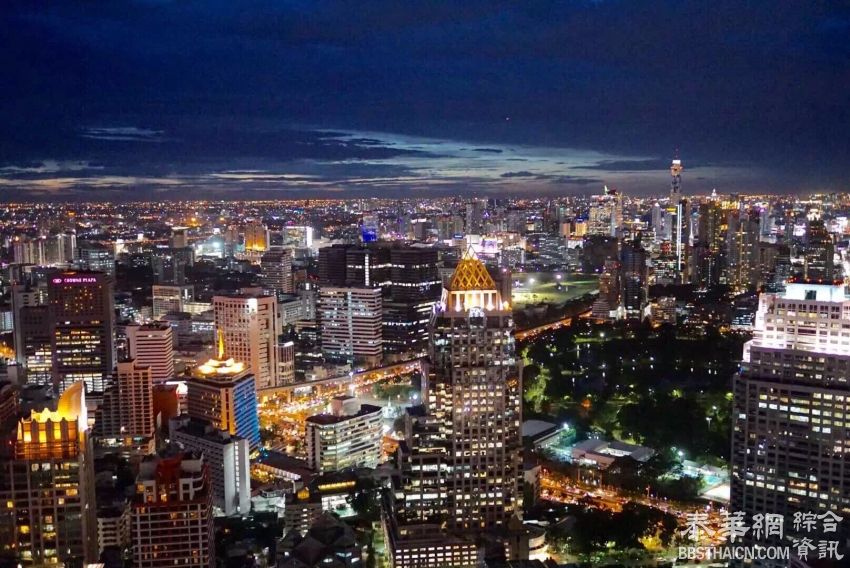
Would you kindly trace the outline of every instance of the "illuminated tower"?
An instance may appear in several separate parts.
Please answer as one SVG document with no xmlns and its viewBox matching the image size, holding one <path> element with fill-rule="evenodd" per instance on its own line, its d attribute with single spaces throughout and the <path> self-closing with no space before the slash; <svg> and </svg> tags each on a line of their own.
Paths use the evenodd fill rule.
<svg viewBox="0 0 850 568">
<path fill-rule="evenodd" d="M 512 312 L 499 287 L 482 262 L 469 252 L 460 262 L 434 311 L 430 345 L 430 370 L 423 398 L 425 407 L 411 411 L 411 436 L 402 452 L 404 496 L 398 506 L 398 527 L 389 530 L 394 566 L 477 566 L 480 561 L 465 548 L 469 543 L 495 539 L 503 545 L 506 559 L 519 559 L 523 554 L 513 538 L 517 538 L 512 529 L 520 524 L 521 440 L 521 382 L 515 354 Z M 410 559 L 411 550 L 420 555 L 419 562 Z M 443 559 L 429 556 L 443 553 Z"/>
<path fill-rule="evenodd" d="M 245 252 L 264 252 L 269 249 L 270 235 L 267 227 L 260 221 L 250 221 L 245 227 L 244 233 L 245 239 Z"/>
<path fill-rule="evenodd" d="M 752 338 L 744 346 L 740 373 L 733 378 L 731 478 L 731 510 L 744 512 L 747 520 L 758 514 L 773 513 L 790 520 L 798 513 L 816 512 L 819 516 L 831 510 L 844 518 L 850 511 L 850 476 L 845 474 L 850 450 L 850 390 L 847 379 L 850 362 L 850 341 L 845 330 L 850 326 L 850 300 L 842 283 L 819 284 L 802 281 L 788 282 L 783 293 L 761 295 Z M 821 522 L 811 532 L 787 522 L 784 535 L 795 539 L 806 537 L 817 543 L 820 539 L 845 541 L 848 529 L 839 522 L 837 534 L 819 534 Z M 785 560 L 770 565 L 789 566 Z M 766 545 L 765 540 L 755 537 L 759 545 Z"/>
<path fill-rule="evenodd" d="M 672 160 L 670 170 L 672 179 L 671 183 L 670 202 L 672 204 L 678 203 L 681 198 L 681 174 L 683 170 L 682 161 L 677 158 Z"/>
<path fill-rule="evenodd" d="M 84 382 L 78 382 L 67 388 L 58 401 L 56 410 L 32 411 L 30 416 L 19 421 L 15 432 L 1 445 L 0 474 L 0 496 L 5 508 L 0 518 L 0 542 L 7 552 L 12 552 L 21 566 L 66 565 L 79 565 L 96 561 L 97 543 L 95 520 L 93 457 L 88 433 Z"/>
<path fill-rule="evenodd" d="M 88 392 L 103 393 L 106 378 L 113 372 L 115 358 L 114 335 L 114 306 L 112 278 L 104 272 L 61 272 L 50 279 L 48 285 L 48 300 L 53 320 L 52 333 L 52 362 L 53 382 L 60 392 L 77 381 L 85 381 Z"/>
<path fill-rule="evenodd" d="M 224 356 L 246 363 L 249 369 L 254 375 L 257 389 L 269 388 L 277 386 L 277 340 L 280 333 L 276 300 L 274 296 L 237 294 L 225 296 L 214 296 L 213 303 L 216 333 L 224 342 Z"/>
<path fill-rule="evenodd" d="M 670 170 L 672 179 L 671 183 L 670 200 L 668 206 L 668 213 L 673 217 L 672 232 L 673 245 L 676 262 L 676 270 L 679 283 L 685 281 L 683 272 L 687 266 L 687 248 L 689 237 L 689 216 L 687 200 L 683 199 L 681 192 L 681 174 L 683 170 L 682 160 L 675 158 L 671 164 Z"/>
<path fill-rule="evenodd" d="M 187 391 L 187 412 L 190 417 L 206 421 L 220 429 L 248 440 L 252 449 L 259 445 L 259 423 L 257 411 L 257 401 L 254 377 L 244 363 L 224 358 L 224 344 L 223 335 L 220 331 L 218 343 L 218 358 L 212 359 L 194 369 L 191 378 L 186 381 Z"/>
</svg>

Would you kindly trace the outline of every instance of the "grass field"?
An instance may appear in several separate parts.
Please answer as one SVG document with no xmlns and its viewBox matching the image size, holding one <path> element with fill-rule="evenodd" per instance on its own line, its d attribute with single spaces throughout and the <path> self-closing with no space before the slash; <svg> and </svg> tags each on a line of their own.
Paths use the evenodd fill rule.
<svg viewBox="0 0 850 568">
<path fill-rule="evenodd" d="M 519 273 L 512 275 L 514 283 L 512 295 L 512 299 L 515 306 L 521 307 L 528 304 L 544 303 L 557 304 L 582 296 L 598 289 L 598 277 L 594 275 L 577 274 L 573 275 L 565 275 L 557 273 Z"/>
</svg>

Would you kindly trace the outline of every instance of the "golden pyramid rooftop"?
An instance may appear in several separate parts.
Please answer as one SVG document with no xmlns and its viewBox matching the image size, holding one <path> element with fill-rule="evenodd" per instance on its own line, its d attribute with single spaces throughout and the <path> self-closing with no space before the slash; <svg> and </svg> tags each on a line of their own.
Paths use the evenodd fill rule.
<svg viewBox="0 0 850 568">
<path fill-rule="evenodd" d="M 458 264 L 450 280 L 448 288 L 449 291 L 464 291 L 495 290 L 496 286 L 495 282 L 483 263 L 477 257 L 470 247 Z"/>
</svg>

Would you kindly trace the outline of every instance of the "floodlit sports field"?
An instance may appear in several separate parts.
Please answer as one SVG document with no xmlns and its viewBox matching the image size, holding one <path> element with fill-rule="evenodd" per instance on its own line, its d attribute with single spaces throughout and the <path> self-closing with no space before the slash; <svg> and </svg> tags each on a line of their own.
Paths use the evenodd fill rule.
<svg viewBox="0 0 850 568">
<path fill-rule="evenodd" d="M 552 273 L 516 273 L 512 275 L 513 283 L 512 298 L 515 306 L 520 307 L 529 304 L 543 303 L 558 304 L 581 296 L 598 289 L 598 279 L 597 275 Z M 560 283 L 561 289 L 557 289 Z"/>
</svg>

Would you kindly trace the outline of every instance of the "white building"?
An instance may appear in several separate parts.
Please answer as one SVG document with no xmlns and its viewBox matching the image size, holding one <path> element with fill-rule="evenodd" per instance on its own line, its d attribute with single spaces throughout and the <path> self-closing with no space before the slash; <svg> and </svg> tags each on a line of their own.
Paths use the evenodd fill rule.
<svg viewBox="0 0 850 568">
<path fill-rule="evenodd" d="M 152 317 L 157 320 L 160 319 L 169 312 L 181 312 L 185 311 L 185 304 L 191 301 L 193 296 L 193 287 L 186 285 L 182 286 L 170 285 L 153 285 L 152 290 Z"/>
<path fill-rule="evenodd" d="M 173 333 L 171 326 L 167 323 L 154 323 L 146 325 L 131 325 L 126 327 L 130 357 L 136 361 L 137 365 L 150 367 L 152 380 L 154 385 L 174 379 Z"/>
<path fill-rule="evenodd" d="M 213 302 L 216 336 L 223 338 L 224 357 L 245 362 L 254 376 L 257 390 L 278 386 L 277 340 L 280 333 L 276 301 L 273 296 L 242 294 L 228 296 L 214 296 Z"/>
<path fill-rule="evenodd" d="M 352 287 L 322 287 L 320 294 L 319 314 L 322 348 L 323 355 L 332 360 L 355 361 L 370 366 L 376 366 L 381 362 L 383 349 L 382 332 L 382 293 L 380 288 Z"/>
<path fill-rule="evenodd" d="M 214 427 L 210 423 L 190 418 L 186 414 L 171 420 L 169 424 L 171 441 L 181 444 L 184 448 L 202 454 L 209 465 L 213 504 L 226 516 L 240 514 L 244 515 L 250 512 L 251 504 L 249 445 L 247 440 Z"/>
<path fill-rule="evenodd" d="M 353 467 L 376 468 L 381 458 L 382 424 L 382 411 L 380 407 L 366 404 L 360 405 L 354 398 L 342 396 L 333 398 L 331 405 L 331 412 L 312 416 L 306 419 L 308 467 L 321 473 L 341 470 Z"/>
<path fill-rule="evenodd" d="M 740 374 L 734 378 L 733 427 L 731 490 L 731 510 L 745 512 L 748 519 L 759 513 L 774 513 L 790 519 L 796 513 L 832 511 L 843 517 L 850 513 L 850 477 L 844 473 L 850 446 L 850 385 L 850 301 L 842 285 L 811 284 L 795 282 L 788 284 L 783 294 L 762 294 L 756 316 L 754 338 L 745 344 Z M 793 531 L 786 524 L 786 536 L 812 536 Z"/>
</svg>

